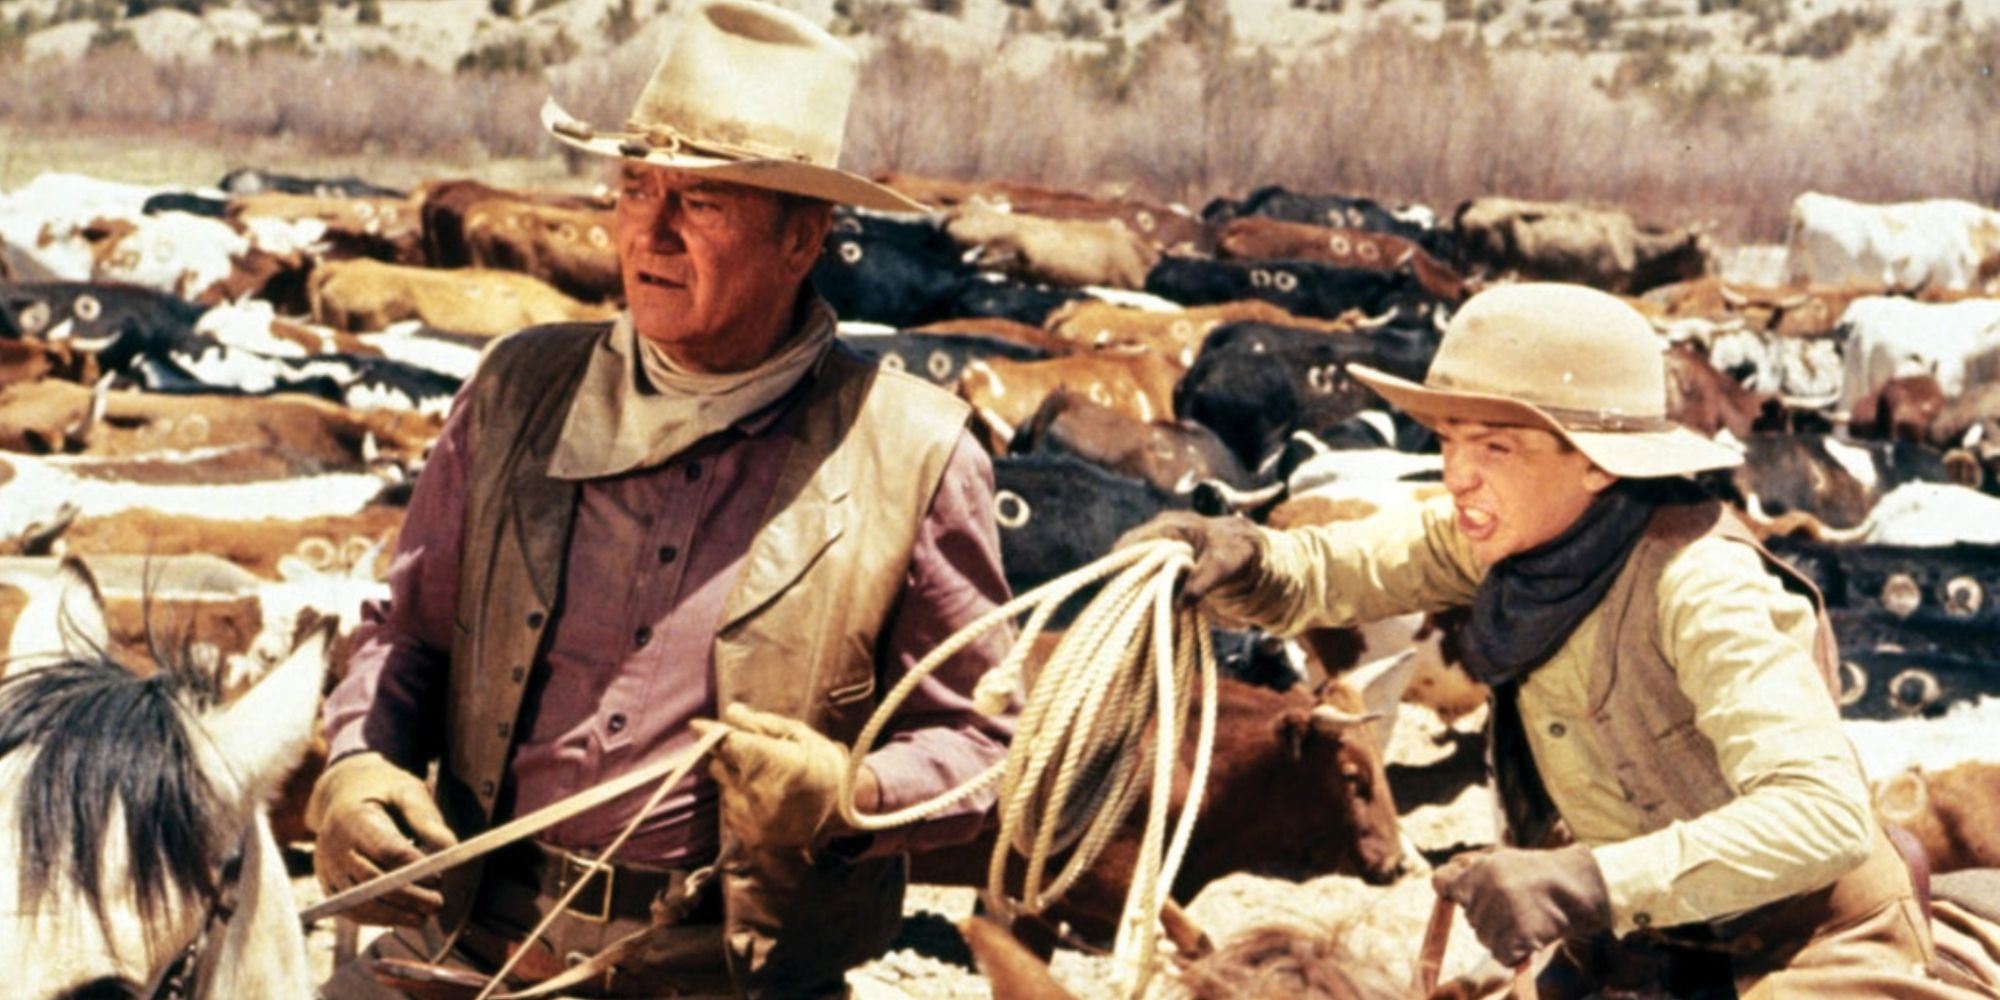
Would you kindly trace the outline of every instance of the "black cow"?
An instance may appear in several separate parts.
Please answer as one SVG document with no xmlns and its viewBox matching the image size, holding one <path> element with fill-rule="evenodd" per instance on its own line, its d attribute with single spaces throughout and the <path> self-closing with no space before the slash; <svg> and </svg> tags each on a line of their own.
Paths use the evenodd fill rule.
<svg viewBox="0 0 2000 1000">
<path fill-rule="evenodd" d="M 1993 602 L 2000 583 L 2000 547 L 1968 544 L 1940 547 L 1834 544 L 1794 538 L 1772 538 L 1766 546 L 1814 581 L 1826 598 L 1842 656 L 1843 715 L 1859 718 L 1894 718 L 1914 714 L 1939 715 L 1952 704 L 2000 693 L 2000 610 Z"/>
<path fill-rule="evenodd" d="M 1373 332 L 1344 335 L 1252 322 L 1224 325 L 1210 334 L 1189 371 L 1175 388 L 1175 416 L 1203 424 L 1215 432 L 1247 468 L 1260 468 L 1273 450 L 1282 447 L 1295 430 L 1319 431 L 1338 425 L 1366 409 L 1380 407 L 1380 398 L 1347 375 L 1346 365 L 1357 362 L 1420 381 L 1440 338 L 1429 325 L 1383 327 Z"/>
<path fill-rule="evenodd" d="M 1109 554 L 1119 536 L 1165 510 L 1185 506 L 1181 500 L 1138 479 L 1118 475 L 1070 455 L 997 456 L 993 461 L 996 484 L 996 508 L 1005 574 L 1016 595 Z"/>
<path fill-rule="evenodd" d="M 1046 359 L 1047 352 L 996 338 L 971 334 L 932 334 L 909 331 L 887 334 L 842 335 L 841 341 L 861 354 L 878 359 L 883 367 L 907 372 L 948 388 L 956 387 L 961 369 L 973 361 L 996 357 L 1021 361 Z"/>
<path fill-rule="evenodd" d="M 95 355 L 103 372 L 121 372 L 132 368 L 139 360 L 195 338 L 194 324 L 207 309 L 167 293 L 128 284 L 55 281 L 0 285 L 0 308 L 13 322 L 8 337 L 67 342 L 75 352 Z"/>
<path fill-rule="evenodd" d="M 905 329 L 952 316 L 950 302 L 973 270 L 960 259 L 958 248 L 939 227 L 919 222 L 904 222 L 861 213 L 841 212 L 810 275 L 813 285 L 842 319 L 875 322 Z"/>
<path fill-rule="evenodd" d="M 1337 228 L 1355 229 L 1392 234 L 1416 242 L 1440 261 L 1456 267 L 1461 257 L 1456 236 L 1449 230 L 1423 224 L 1395 214 L 1373 199 L 1332 195 L 1316 195 L 1293 192 L 1279 185 L 1271 185 L 1253 191 L 1242 201 L 1220 198 L 1210 201 L 1201 211 L 1202 222 L 1215 229 L 1236 218 L 1251 216 Z"/>
<path fill-rule="evenodd" d="M 0 329 L 0 336 L 65 342 L 76 352 L 95 356 L 99 371 L 123 375 L 150 391 L 187 394 L 259 394 L 298 392 L 349 405 L 443 409 L 461 384 L 456 378 L 383 357 L 341 354 L 304 357 L 272 357 L 228 346 L 194 329 L 205 308 L 156 290 L 111 283 L 41 282 L 0 285 L 0 307 L 13 329 Z"/>
<path fill-rule="evenodd" d="M 163 192 L 148 197 L 142 205 L 141 210 L 144 215 L 153 215 L 169 212 L 180 212 L 204 217 L 222 219 L 228 203 L 225 199 L 213 198 L 187 192 Z"/>
<path fill-rule="evenodd" d="M 1260 298 L 1299 316 L 1333 319 L 1353 309 L 1374 318 L 1392 312 L 1397 322 L 1409 323 L 1441 320 L 1444 307 L 1408 270 L 1384 271 L 1342 267 L 1325 262 L 1299 259 L 1282 259 L 1265 261 L 1213 260 L 1166 256 L 1148 273 L 1145 291 L 1190 307 Z"/>
<path fill-rule="evenodd" d="M 948 301 L 942 318 L 988 317 L 1006 319 L 1033 326 L 1041 326 L 1051 312 L 1067 303 L 1089 297 L 1080 290 L 1025 283 L 990 273 L 979 273 L 962 280 Z"/>
<path fill-rule="evenodd" d="M 405 198 L 408 192 L 370 183 L 353 176 L 334 178 L 317 178 L 271 172 L 253 168 L 236 168 L 227 172 L 217 184 L 219 189 L 230 195 L 245 195 L 263 193 L 279 193 L 325 197 L 374 197 Z"/>
</svg>

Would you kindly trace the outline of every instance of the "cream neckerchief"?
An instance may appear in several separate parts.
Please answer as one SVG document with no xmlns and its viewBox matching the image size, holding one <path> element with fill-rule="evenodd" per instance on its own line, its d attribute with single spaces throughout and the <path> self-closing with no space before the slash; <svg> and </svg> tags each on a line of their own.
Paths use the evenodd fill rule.
<svg viewBox="0 0 2000 1000">
<path fill-rule="evenodd" d="M 705 437 L 730 427 L 776 402 L 813 368 L 834 342 L 835 325 L 830 309 L 817 299 L 808 306 L 803 321 L 780 353 L 752 370 L 716 375 L 687 371 L 637 335 L 628 313 L 620 315 L 608 337 L 594 348 L 546 471 L 553 479 L 580 480 L 607 477 L 663 463 Z"/>
</svg>

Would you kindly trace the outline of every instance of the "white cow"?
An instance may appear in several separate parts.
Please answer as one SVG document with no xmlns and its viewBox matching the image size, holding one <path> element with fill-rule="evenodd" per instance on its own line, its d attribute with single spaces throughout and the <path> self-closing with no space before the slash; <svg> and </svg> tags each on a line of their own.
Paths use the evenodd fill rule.
<svg viewBox="0 0 2000 1000">
<path fill-rule="evenodd" d="M 1971 299 L 1950 303 L 1925 303 L 1897 297 L 1863 297 L 1848 305 L 1841 324 L 1846 331 L 1845 370 L 1839 409 L 1849 411 L 1860 398 L 1891 378 L 1927 374 L 1934 376 L 1947 397 L 1957 398 L 1970 387 L 2000 376 L 2000 299 Z"/>
<path fill-rule="evenodd" d="M 1787 272 L 1792 286 L 1819 284 L 1882 286 L 1906 291 L 1922 287 L 1979 291 L 2000 285 L 2000 212 L 1962 200 L 1938 199 L 1892 204 L 1866 204 L 1808 191 L 1795 198 L 1790 214 L 1787 244 Z"/>
</svg>

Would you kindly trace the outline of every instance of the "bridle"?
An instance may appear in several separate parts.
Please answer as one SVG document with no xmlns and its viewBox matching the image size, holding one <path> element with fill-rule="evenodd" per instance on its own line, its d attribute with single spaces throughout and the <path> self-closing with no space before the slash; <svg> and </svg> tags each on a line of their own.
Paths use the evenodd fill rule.
<svg viewBox="0 0 2000 1000">
<path fill-rule="evenodd" d="M 223 862 L 218 871 L 213 890 L 207 894 L 207 905 L 198 931 L 175 957 L 160 970 L 136 996 L 141 1000 L 191 1000 L 211 968 L 215 956 L 209 948 L 238 909 L 244 860 L 249 838 L 256 832 L 254 827 L 240 838 L 235 849 Z"/>
</svg>

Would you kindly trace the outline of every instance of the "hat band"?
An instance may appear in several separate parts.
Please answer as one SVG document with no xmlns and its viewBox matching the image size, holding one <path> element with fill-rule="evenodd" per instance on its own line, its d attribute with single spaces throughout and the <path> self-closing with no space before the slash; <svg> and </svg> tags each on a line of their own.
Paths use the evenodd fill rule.
<svg viewBox="0 0 2000 1000">
<path fill-rule="evenodd" d="M 1551 416 L 1567 430 L 1590 432 L 1643 432 L 1654 433 L 1670 431 L 1677 426 L 1663 417 L 1652 417 L 1620 414 L 1616 412 L 1541 406 L 1536 407 Z"/>
<path fill-rule="evenodd" d="M 696 137 L 664 124 L 645 125 L 637 122 L 627 122 L 628 131 L 635 134 L 622 139 L 619 144 L 620 153 L 631 156 L 644 156 L 658 151 L 671 156 L 685 152 L 732 160 L 788 160 L 805 163 L 814 162 L 808 153 L 752 142 L 732 143 Z"/>
<path fill-rule="evenodd" d="M 1563 407 L 1522 399 L 1511 399 L 1510 401 L 1533 407 L 1550 417 L 1567 430 L 1590 432 L 1666 432 L 1677 426 L 1663 416 L 1628 414 L 1610 410 Z M 1455 392 L 1467 392 L 1500 396 L 1504 394 L 1476 386 L 1468 386 L 1450 376 L 1434 372 L 1426 380 L 1426 388 Z"/>
</svg>

